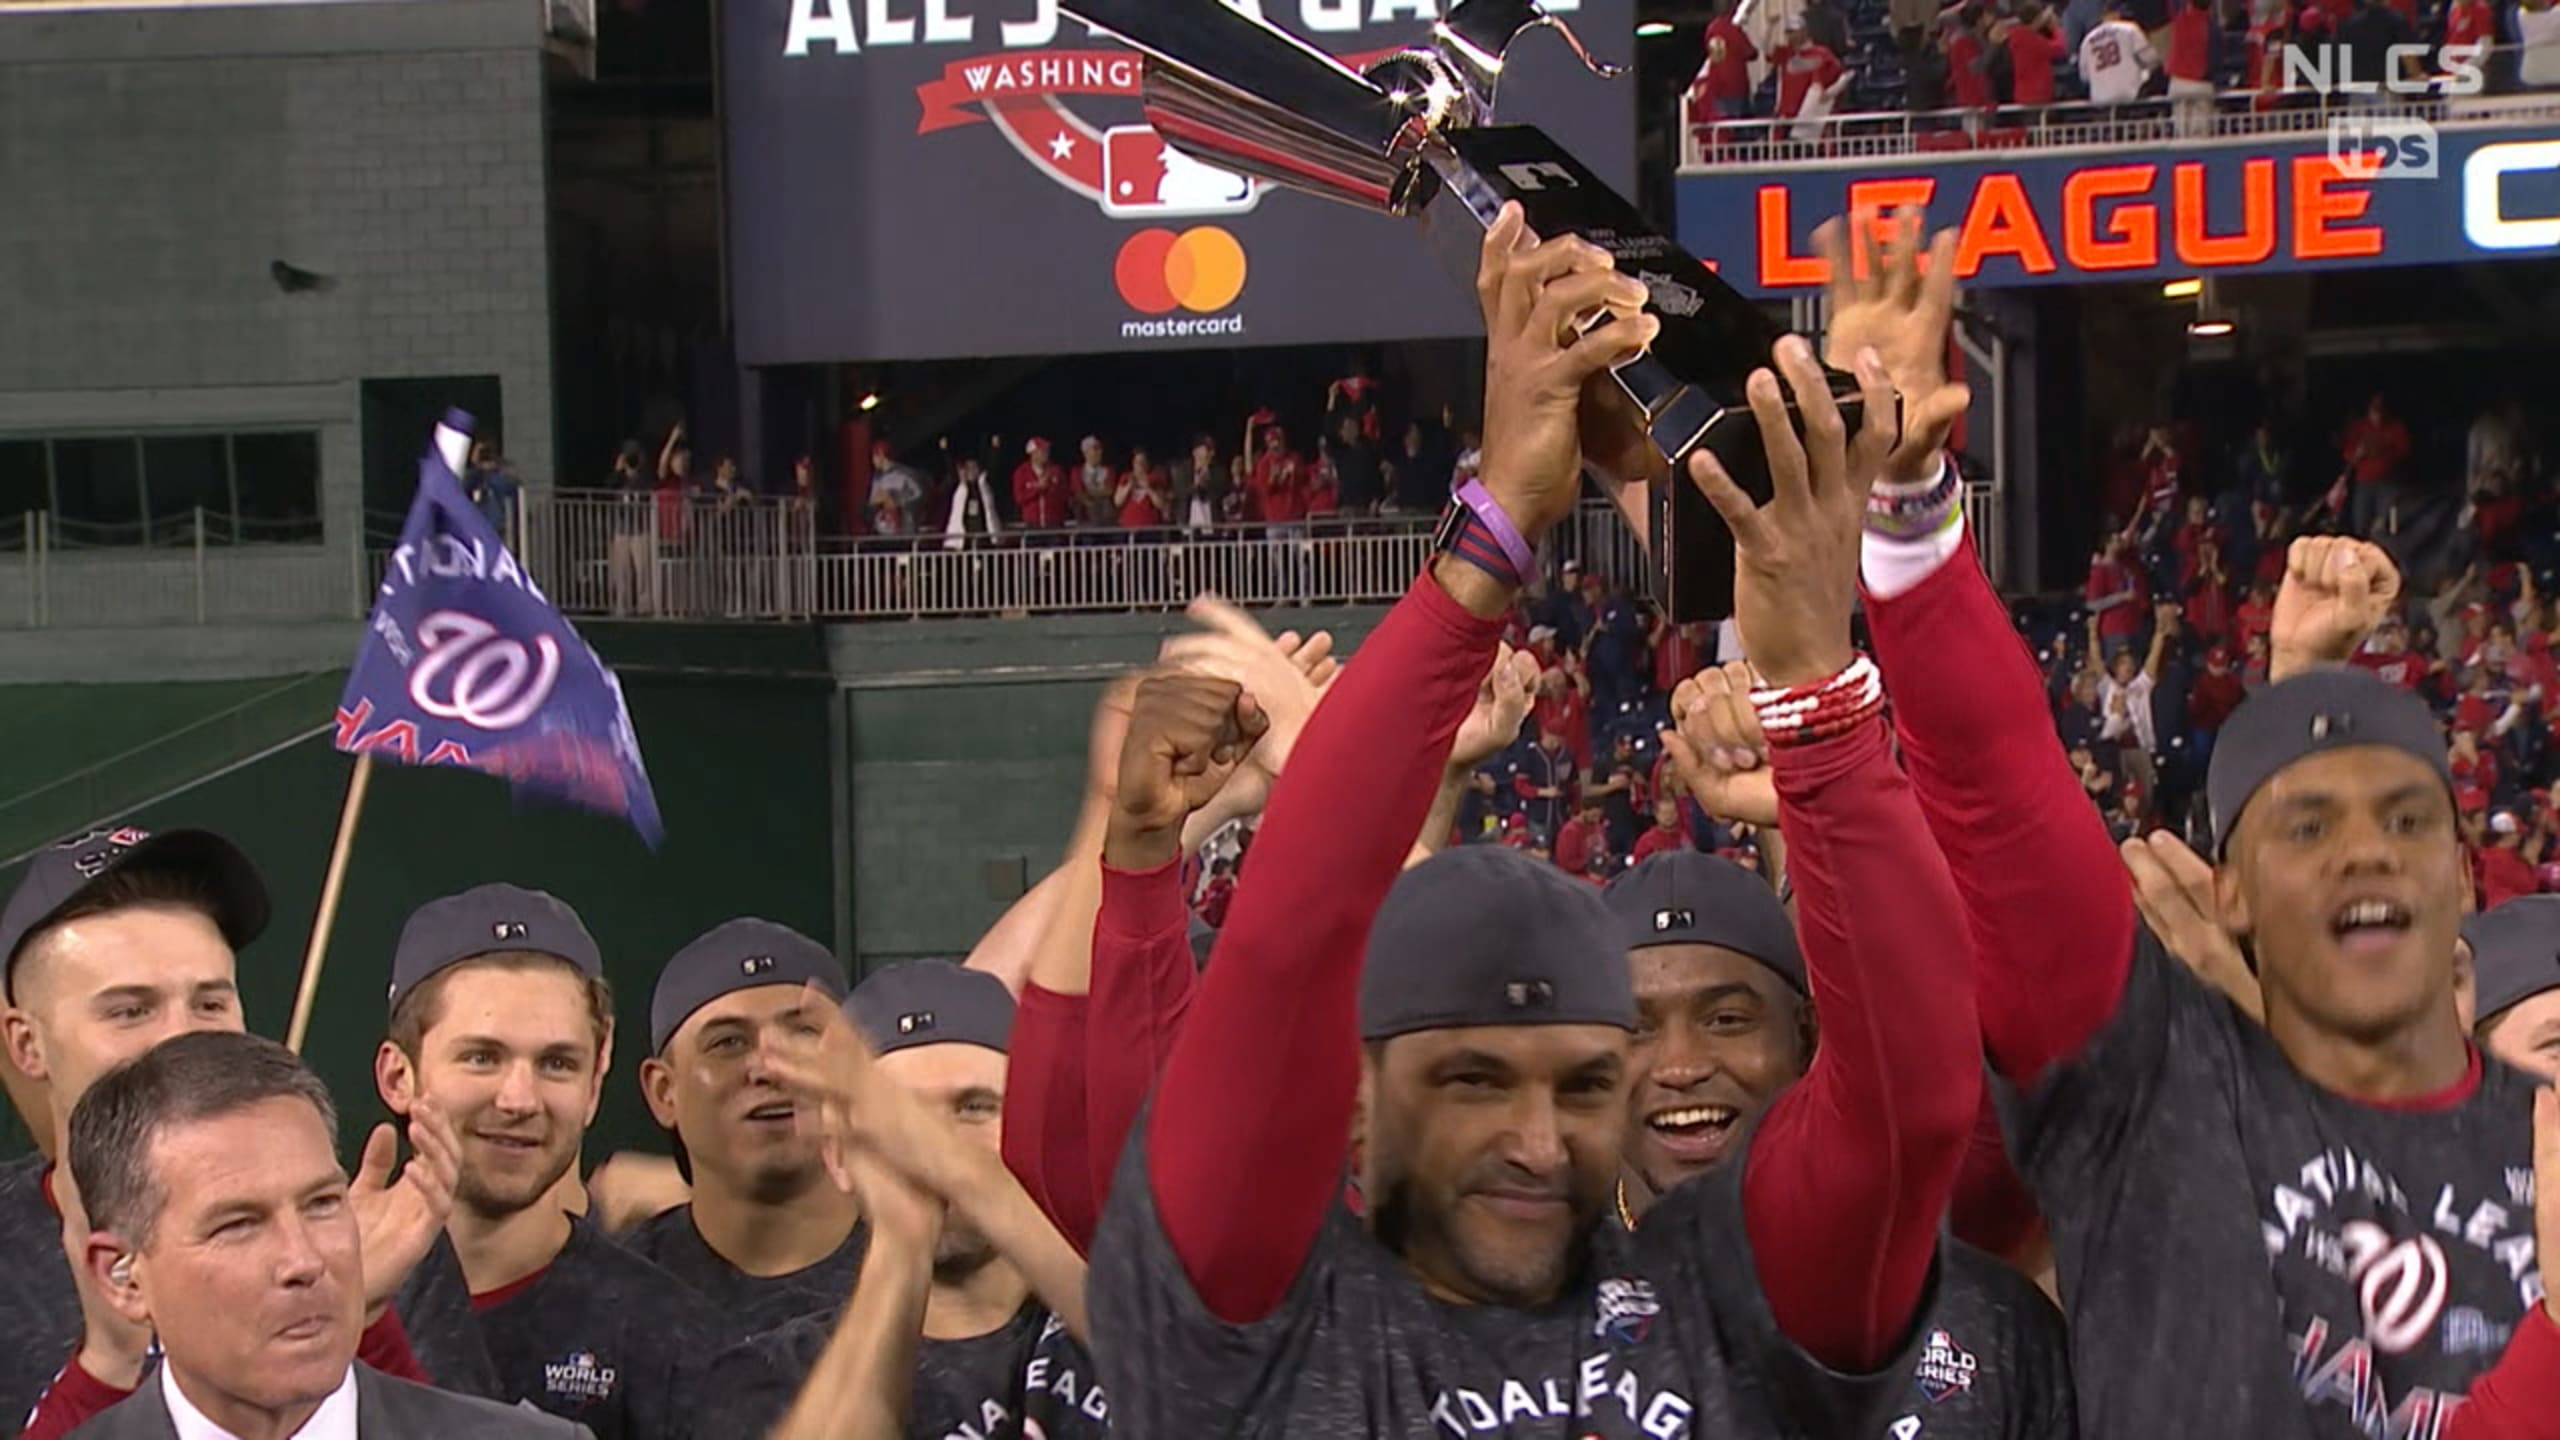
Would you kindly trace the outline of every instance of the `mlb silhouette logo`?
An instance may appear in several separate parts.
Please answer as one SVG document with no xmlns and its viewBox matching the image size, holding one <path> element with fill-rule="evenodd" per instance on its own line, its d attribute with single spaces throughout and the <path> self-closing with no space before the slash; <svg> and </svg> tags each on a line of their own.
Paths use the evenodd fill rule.
<svg viewBox="0 0 2560 1440">
<path fill-rule="evenodd" d="M 1237 214 L 1255 209 L 1264 188 L 1260 182 L 1201 163 L 1163 140 L 1151 126 L 1119 126 L 1105 131 L 1103 154 L 1103 210 L 1111 216 L 1129 218 Z"/>
<path fill-rule="evenodd" d="M 1553 985 L 1545 980 L 1511 981 L 1505 987 L 1506 1004 L 1512 1009 L 1522 1009 L 1549 1004 L 1553 998 Z"/>
<path fill-rule="evenodd" d="M 1654 912 L 1652 928 L 1655 933 L 1665 933 L 1678 929 L 1695 928 L 1694 911 L 1689 909 L 1663 909 Z"/>
<path fill-rule="evenodd" d="M 763 974 L 773 970 L 775 962 L 771 955 L 756 955 L 743 958 L 741 962 L 742 974 L 753 976 Z"/>
<path fill-rule="evenodd" d="M 523 922 L 513 921 L 500 921 L 492 925 L 493 938 L 499 941 L 524 940 L 528 934 L 528 928 Z"/>
<path fill-rule="evenodd" d="M 901 1015 L 897 1022 L 897 1032 L 902 1036 L 910 1035 L 931 1030 L 936 1024 L 934 1013 L 929 1011 L 921 1011 Z"/>
</svg>

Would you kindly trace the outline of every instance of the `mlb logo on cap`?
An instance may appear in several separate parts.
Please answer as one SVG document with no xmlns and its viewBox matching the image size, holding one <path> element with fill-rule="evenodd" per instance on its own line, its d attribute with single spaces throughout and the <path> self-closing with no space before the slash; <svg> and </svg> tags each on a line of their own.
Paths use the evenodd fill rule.
<svg viewBox="0 0 2560 1440">
<path fill-rule="evenodd" d="M 896 1024 L 897 1033 L 902 1036 L 911 1035 L 933 1029 L 936 1023 L 933 1011 L 920 1011 L 899 1015 Z"/>
<path fill-rule="evenodd" d="M 527 937 L 528 927 L 521 921 L 500 921 L 491 926 L 493 938 L 499 941 L 523 940 Z"/>
<path fill-rule="evenodd" d="M 771 971 L 776 963 L 771 955 L 754 955 L 743 958 L 740 962 L 741 973 L 750 976 L 758 975 Z"/>
<path fill-rule="evenodd" d="M 1511 981 L 1505 987 L 1505 1003 L 1514 1010 L 1551 1004 L 1555 993 L 1552 983 L 1545 980 Z"/>
<path fill-rule="evenodd" d="M 2310 737 L 2316 741 L 2326 740 L 2334 735 L 2343 737 L 2352 733 L 2352 716 L 2321 713 L 2312 717 L 2309 728 Z"/>
<path fill-rule="evenodd" d="M 1665 933 L 1678 929 L 1691 929 L 1696 927 L 1695 912 L 1689 909 L 1662 909 L 1654 912 L 1652 919 L 1652 928 L 1655 933 Z"/>
</svg>

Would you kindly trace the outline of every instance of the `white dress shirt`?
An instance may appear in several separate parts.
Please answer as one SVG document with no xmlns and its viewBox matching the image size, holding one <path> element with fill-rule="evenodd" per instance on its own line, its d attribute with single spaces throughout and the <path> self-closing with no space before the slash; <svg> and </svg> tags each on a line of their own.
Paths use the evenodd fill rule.
<svg viewBox="0 0 2560 1440">
<path fill-rule="evenodd" d="M 290 1440 L 358 1440 L 355 1370 L 351 1365 L 341 1383 L 296 1432 Z M 238 1440 L 233 1434 L 208 1418 L 190 1402 L 174 1379 L 172 1369 L 165 1361 L 160 1368 L 160 1383 L 164 1400 L 172 1420 L 177 1440 Z"/>
</svg>

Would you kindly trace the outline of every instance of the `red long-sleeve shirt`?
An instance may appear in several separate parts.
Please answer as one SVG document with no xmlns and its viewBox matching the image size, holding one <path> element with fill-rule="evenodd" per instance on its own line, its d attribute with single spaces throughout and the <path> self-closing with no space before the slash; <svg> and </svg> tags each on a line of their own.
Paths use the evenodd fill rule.
<svg viewBox="0 0 2560 1440">
<path fill-rule="evenodd" d="M 1933 844 L 1909 780 L 1893 760 L 1887 729 L 1880 721 L 1815 744 L 1777 748 L 1772 758 L 1810 993 L 1824 1039 L 1805 1078 L 1779 1097 L 1754 1135 L 1744 1181 L 1744 1217 L 1759 1278 L 1783 1332 L 1829 1365 L 1866 1368 L 1882 1361 L 1905 1331 L 1922 1296 L 1938 1233 L 1972 1140 L 1982 1097 L 1979 1040 L 1962 930 L 1963 906 L 1947 861 Z"/>
<path fill-rule="evenodd" d="M 100 1381 L 83 1368 L 76 1355 L 38 1403 L 18 1440 L 59 1440 L 90 1419 L 124 1400 L 134 1392 Z M 433 1383 L 414 1357 L 396 1310 L 389 1309 L 361 1334 L 356 1360 L 376 1371 L 421 1384 Z"/>
<path fill-rule="evenodd" d="M 1086 1251 L 1099 1218 L 1102 1197 L 1086 1183 L 1090 1142 L 1086 1125 L 1087 1095 L 1085 1061 L 1090 1006 L 1087 995 L 1053 992 L 1034 983 L 1024 986 L 1009 1039 L 1006 1117 L 1002 1139 L 1003 1159 L 1034 1201 L 1080 1252 Z"/>
</svg>

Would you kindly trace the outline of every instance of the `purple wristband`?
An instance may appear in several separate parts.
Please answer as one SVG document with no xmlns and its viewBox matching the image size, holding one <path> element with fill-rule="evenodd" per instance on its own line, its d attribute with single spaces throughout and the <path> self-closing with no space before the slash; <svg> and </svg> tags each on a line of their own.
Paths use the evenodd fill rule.
<svg viewBox="0 0 2560 1440">
<path fill-rule="evenodd" d="M 1456 491 L 1454 498 L 1463 504 L 1479 518 L 1511 563 L 1522 584 L 1536 574 L 1535 552 L 1498 503 L 1477 479 L 1471 478 Z"/>
</svg>

